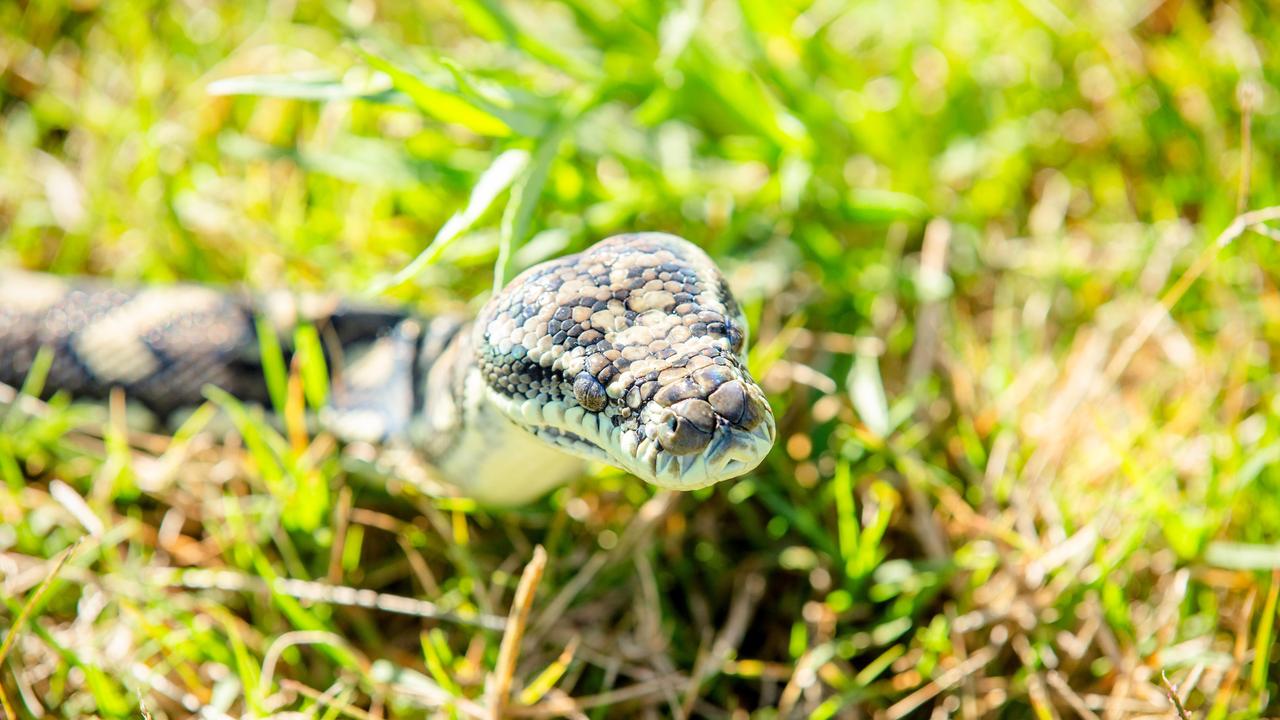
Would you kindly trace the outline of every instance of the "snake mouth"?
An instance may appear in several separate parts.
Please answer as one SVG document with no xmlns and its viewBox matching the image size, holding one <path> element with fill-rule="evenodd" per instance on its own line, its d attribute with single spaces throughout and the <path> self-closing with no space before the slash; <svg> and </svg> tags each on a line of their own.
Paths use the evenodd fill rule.
<svg viewBox="0 0 1280 720">
<path fill-rule="evenodd" d="M 595 460 L 608 463 L 614 461 L 609 453 L 594 442 L 572 432 L 559 428 L 546 425 L 529 427 L 532 433 L 543 440 L 565 451 L 585 459 Z"/>
<path fill-rule="evenodd" d="M 706 448 L 698 453 L 681 455 L 662 450 L 661 443 L 651 437 L 639 440 L 634 432 L 623 433 L 622 449 L 632 458 L 627 468 L 650 483 L 662 488 L 687 491 L 703 488 L 750 472 L 762 462 L 772 446 L 776 430 L 773 417 L 769 416 L 755 428 L 747 429 L 723 424 L 717 428 Z"/>
<path fill-rule="evenodd" d="M 676 490 L 695 490 L 747 473 L 759 465 L 772 447 L 776 430 L 772 413 L 764 413 L 750 428 L 723 421 L 718 422 L 705 447 L 694 453 L 677 454 L 664 447 L 659 435 L 653 431 L 618 427 L 602 414 L 586 412 L 580 407 L 556 402 L 539 403 L 534 400 L 515 399 L 491 392 L 490 397 L 509 419 L 526 431 L 568 453 L 581 458 L 617 466 L 658 487 Z"/>
</svg>

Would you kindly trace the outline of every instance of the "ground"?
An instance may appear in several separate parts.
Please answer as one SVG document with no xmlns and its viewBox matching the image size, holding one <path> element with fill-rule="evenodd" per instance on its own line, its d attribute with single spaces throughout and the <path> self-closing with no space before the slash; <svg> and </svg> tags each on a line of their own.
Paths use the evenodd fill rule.
<svg viewBox="0 0 1280 720">
<path fill-rule="evenodd" d="M 138 428 L 124 409 L 19 399 L 0 414 L 0 700 L 11 717 L 331 716 L 779 717 L 1265 717 L 1280 680 L 1273 631 L 1280 591 L 1279 249 L 1277 167 L 1280 52 L 1276 6 L 1262 2 L 999 0 L 512 2 L 21 0 L 0 7 L 0 265 L 145 283 L 175 280 L 341 292 L 436 312 L 474 310 L 500 280 L 533 263 L 627 229 L 674 231 L 705 247 L 728 273 L 752 325 L 751 369 L 769 392 L 781 433 L 774 453 L 749 477 L 690 494 L 664 494 L 605 467 L 531 506 L 498 512 L 421 491 L 411 459 L 380 458 L 217 398 L 177 428 Z"/>
</svg>

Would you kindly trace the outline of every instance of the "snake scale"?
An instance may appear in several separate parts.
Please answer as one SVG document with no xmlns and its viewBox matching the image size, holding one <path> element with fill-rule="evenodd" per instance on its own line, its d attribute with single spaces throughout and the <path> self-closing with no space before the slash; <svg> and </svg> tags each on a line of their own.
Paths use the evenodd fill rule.
<svg viewBox="0 0 1280 720">
<path fill-rule="evenodd" d="M 659 487 L 688 490 L 741 475 L 758 465 L 774 443 L 775 420 L 763 393 L 745 368 L 746 323 L 721 273 L 703 250 L 678 237 L 658 232 L 608 237 L 580 253 L 550 260 L 524 271 L 494 296 L 473 321 L 450 317 L 422 318 L 402 311 L 341 301 L 276 293 L 253 297 L 188 284 L 128 290 L 100 282 L 0 270 L 0 382 L 21 386 L 42 347 L 53 351 L 45 392 L 64 391 L 75 397 L 102 398 L 116 387 L 161 417 L 204 401 L 206 385 L 214 385 L 247 402 L 269 403 L 256 334 L 266 327 L 286 340 L 299 322 L 313 323 L 320 333 L 331 378 L 330 398 L 319 419 L 339 437 L 410 445 L 465 495 L 491 505 L 523 504 L 581 473 L 586 460 L 613 464 Z"/>
</svg>

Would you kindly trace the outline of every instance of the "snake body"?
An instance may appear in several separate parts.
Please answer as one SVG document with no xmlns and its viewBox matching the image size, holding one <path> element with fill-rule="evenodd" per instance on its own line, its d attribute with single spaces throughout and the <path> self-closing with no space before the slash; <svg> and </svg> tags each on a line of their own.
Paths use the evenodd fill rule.
<svg viewBox="0 0 1280 720">
<path fill-rule="evenodd" d="M 776 425 L 767 401 L 745 367 L 746 325 L 721 273 L 703 250 L 677 237 L 654 232 L 609 237 L 580 253 L 544 262 L 517 276 L 485 305 L 474 322 L 452 317 L 423 318 L 393 309 L 279 293 L 254 297 L 188 284 L 130 290 L 103 283 L 0 270 L 0 382 L 20 386 L 31 372 L 41 347 L 53 352 L 44 391 L 65 391 L 79 397 L 104 397 L 116 388 L 162 417 L 204 401 L 209 384 L 251 403 L 270 402 L 260 354 L 262 331 L 287 339 L 298 323 L 312 323 L 319 332 L 331 376 L 330 400 L 320 420 L 342 438 L 411 445 L 464 494 L 490 504 L 510 505 L 528 501 L 580 473 L 586 460 L 612 464 L 662 488 L 693 489 L 746 473 L 760 463 L 772 445 Z"/>
</svg>

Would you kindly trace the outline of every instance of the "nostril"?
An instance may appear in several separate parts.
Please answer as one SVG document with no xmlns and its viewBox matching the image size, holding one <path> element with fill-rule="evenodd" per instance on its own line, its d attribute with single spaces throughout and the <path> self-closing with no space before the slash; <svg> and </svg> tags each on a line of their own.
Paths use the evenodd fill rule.
<svg viewBox="0 0 1280 720">
<path fill-rule="evenodd" d="M 687 419 L 670 414 L 656 430 L 656 439 L 663 450 L 674 455 L 686 455 L 695 453 L 704 449 L 710 442 L 712 435 L 699 429 Z"/>
</svg>

